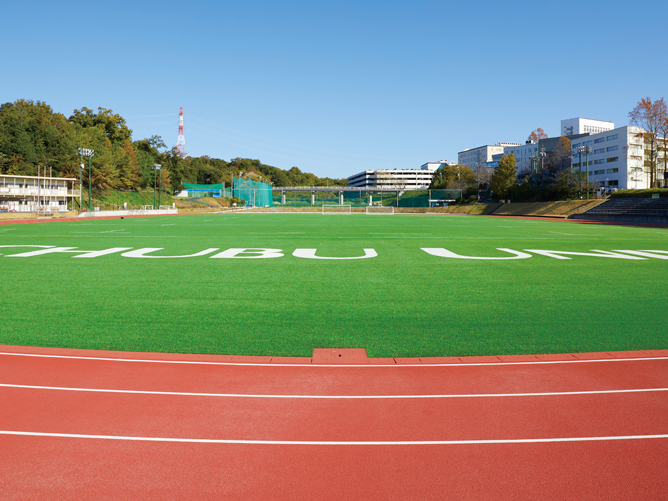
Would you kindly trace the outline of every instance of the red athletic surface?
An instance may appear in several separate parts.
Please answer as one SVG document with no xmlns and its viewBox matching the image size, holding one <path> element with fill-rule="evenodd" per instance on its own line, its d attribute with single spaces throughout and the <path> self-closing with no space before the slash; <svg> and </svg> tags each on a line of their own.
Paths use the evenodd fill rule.
<svg viewBox="0 0 668 501">
<path fill-rule="evenodd" d="M 668 352 L 548 356 L 540 358 L 571 363 L 535 364 L 539 357 L 506 357 L 519 363 L 504 365 L 498 357 L 452 359 L 449 365 L 429 365 L 433 360 L 394 360 L 390 366 L 336 366 L 331 362 L 366 358 L 354 351 L 330 350 L 306 360 L 282 360 L 283 364 L 224 365 L 217 363 L 161 363 L 170 359 L 221 363 L 232 357 L 198 357 L 39 349 L 0 346 L 0 352 L 60 354 L 83 358 L 55 358 L 0 354 L 0 384 L 92 389 L 256 395 L 252 397 L 136 394 L 0 387 L 0 431 L 188 439 L 369 442 L 575 438 L 668 434 L 668 392 L 479 397 L 465 395 L 599 391 L 668 388 Z M 8 499 L 490 499 L 668 499 L 668 438 L 548 443 L 375 445 L 241 444 L 123 441 L 95 438 L 0 435 L 0 498 Z M 266 398 L 271 395 L 350 396 L 463 395 L 455 398 L 345 399 Z M 309 364 L 321 359 L 331 365 Z"/>
</svg>

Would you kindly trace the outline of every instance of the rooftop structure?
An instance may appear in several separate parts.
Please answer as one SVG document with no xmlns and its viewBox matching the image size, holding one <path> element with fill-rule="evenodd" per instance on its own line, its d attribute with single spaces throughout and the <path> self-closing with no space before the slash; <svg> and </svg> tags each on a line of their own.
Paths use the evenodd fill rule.
<svg viewBox="0 0 668 501">
<path fill-rule="evenodd" d="M 615 128 L 614 122 L 597 120 L 578 117 L 579 118 L 567 119 L 561 121 L 561 135 L 566 136 L 582 134 L 595 134 L 611 130 Z"/>
</svg>

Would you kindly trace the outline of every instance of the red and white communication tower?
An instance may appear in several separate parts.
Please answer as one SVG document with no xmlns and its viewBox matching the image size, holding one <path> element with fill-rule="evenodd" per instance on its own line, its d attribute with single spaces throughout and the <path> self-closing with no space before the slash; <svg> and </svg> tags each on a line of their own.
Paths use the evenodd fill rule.
<svg viewBox="0 0 668 501">
<path fill-rule="evenodd" d="M 182 157 L 185 158 L 186 156 L 186 147 L 184 135 L 183 116 L 183 107 L 180 107 L 179 119 L 178 138 L 176 147 Z"/>
</svg>

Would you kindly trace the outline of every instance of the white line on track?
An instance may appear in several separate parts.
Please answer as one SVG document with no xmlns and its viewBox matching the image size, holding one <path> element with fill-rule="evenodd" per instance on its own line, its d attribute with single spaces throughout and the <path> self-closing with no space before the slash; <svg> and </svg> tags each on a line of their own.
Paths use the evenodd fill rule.
<svg viewBox="0 0 668 501">
<path fill-rule="evenodd" d="M 0 435 L 64 438 L 73 438 L 128 441 L 165 442 L 190 443 L 225 444 L 272 445 L 345 445 L 349 446 L 390 445 L 467 445 L 490 444 L 515 444 L 538 443 L 580 442 L 631 440 L 654 439 L 663 439 L 668 438 L 668 434 L 585 437 L 571 437 L 524 439 L 458 440 L 430 441 L 293 441 L 271 440 L 239 440 L 154 437 L 122 436 L 31 432 L 4 430 L 0 430 Z"/>
<path fill-rule="evenodd" d="M 239 394 L 161 391 L 108 389 L 90 388 L 61 387 L 10 384 L 0 383 L 0 387 L 9 388 L 47 390 L 82 392 L 152 395 L 185 396 L 239 398 L 265 398 L 288 399 L 436 399 L 469 398 L 514 397 L 570 396 L 579 395 L 618 394 L 660 392 L 667 392 L 668 388 L 625 389 L 621 390 L 602 390 L 559 392 L 514 393 L 462 394 L 438 394 L 416 395 L 303 395 L 297 394 L 289 395 L 267 394 Z"/>
<path fill-rule="evenodd" d="M 162 360 L 94 357 L 59 355 L 39 354 L 0 352 L 0 356 L 17 356 L 41 358 L 73 359 L 80 360 L 149 363 L 197 365 L 245 366 L 262 367 L 292 367 L 361 368 L 413 367 L 466 367 L 475 366 L 479 367 L 492 366 L 535 365 L 569 364 L 584 363 L 625 362 L 668 360 L 668 357 L 621 358 L 599 359 L 553 360 L 522 362 L 495 362 L 436 364 L 313 364 L 304 363 L 299 364 L 236 362 L 218 362 L 183 360 Z"/>
</svg>

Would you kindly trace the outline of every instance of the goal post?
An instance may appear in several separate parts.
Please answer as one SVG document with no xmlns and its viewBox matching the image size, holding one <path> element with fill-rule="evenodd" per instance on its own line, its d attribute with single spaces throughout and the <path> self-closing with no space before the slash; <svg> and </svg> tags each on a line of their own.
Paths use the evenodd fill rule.
<svg viewBox="0 0 668 501">
<path fill-rule="evenodd" d="M 366 209 L 366 214 L 368 215 L 385 214 L 394 214 L 394 206 L 367 206 Z"/>
<path fill-rule="evenodd" d="M 350 215 L 352 212 L 351 205 L 327 204 L 322 204 L 322 214 L 343 214 Z"/>
</svg>

